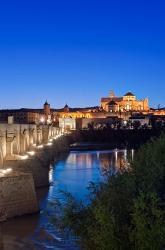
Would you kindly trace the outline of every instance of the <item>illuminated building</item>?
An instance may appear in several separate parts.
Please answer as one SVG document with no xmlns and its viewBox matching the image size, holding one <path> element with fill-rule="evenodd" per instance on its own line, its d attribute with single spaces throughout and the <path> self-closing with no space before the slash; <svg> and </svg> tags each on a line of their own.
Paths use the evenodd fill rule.
<svg viewBox="0 0 165 250">
<path fill-rule="evenodd" d="M 49 105 L 46 99 L 46 102 L 44 104 L 44 109 L 45 119 L 48 120 L 50 115 L 51 115 L 50 107 L 50 103 Z"/>
<path fill-rule="evenodd" d="M 0 110 L 0 122 L 6 122 L 7 124 L 9 116 L 10 117 L 13 117 L 13 121 L 14 123 L 18 123 L 27 124 L 25 123 L 33 124 L 37 123 L 40 119 L 40 113 L 37 111 L 33 109 L 26 109 L 22 108 L 22 109 Z"/>
<path fill-rule="evenodd" d="M 101 98 L 101 107 L 108 112 L 118 112 L 137 111 L 141 112 L 145 111 L 149 111 L 148 98 L 146 98 L 142 100 L 137 100 L 135 95 L 130 92 L 127 92 L 124 96 L 120 97 L 115 96 L 115 95 L 113 91 L 111 91 L 109 97 Z"/>
<path fill-rule="evenodd" d="M 99 107 L 95 107 L 81 108 L 71 108 L 66 104 L 63 109 L 58 109 L 54 110 L 53 114 L 59 118 L 76 118 L 74 119 L 81 118 L 91 118 L 93 113 L 97 112 L 99 109 Z"/>
<path fill-rule="evenodd" d="M 144 116 L 165 116 L 165 108 L 151 109 L 149 107 L 148 98 L 140 100 L 137 99 L 136 95 L 128 91 L 124 96 L 119 97 L 115 95 L 113 91 L 111 91 L 108 97 L 101 98 L 100 106 L 89 107 L 83 108 L 71 108 L 66 104 L 63 108 L 57 109 L 51 108 L 49 103 L 46 101 L 41 109 L 30 109 L 26 108 L 6 110 L 0 110 L 0 122 L 4 122 L 6 123 L 13 120 L 14 123 L 22 123 L 29 124 L 33 123 L 38 124 L 49 124 L 53 123 L 57 126 L 59 125 L 64 128 L 76 129 L 78 127 L 87 127 L 89 123 L 100 124 L 102 124 L 110 121 L 110 119 L 122 119 L 123 121 L 127 121 L 132 117 L 136 117 L 137 115 Z M 7 119 L 10 117 L 12 119 Z"/>
</svg>

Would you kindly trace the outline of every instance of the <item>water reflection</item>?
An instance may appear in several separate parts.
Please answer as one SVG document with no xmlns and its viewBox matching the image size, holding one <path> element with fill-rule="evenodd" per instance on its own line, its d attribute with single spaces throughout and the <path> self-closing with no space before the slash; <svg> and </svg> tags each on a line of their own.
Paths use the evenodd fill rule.
<svg viewBox="0 0 165 250">
<path fill-rule="evenodd" d="M 131 159 L 133 162 L 134 158 L 134 149 L 132 149 L 131 152 Z"/>
<path fill-rule="evenodd" d="M 87 188 L 90 182 L 98 182 L 104 180 L 104 176 L 107 172 L 113 174 L 122 169 L 125 163 L 128 159 L 132 160 L 134 156 L 134 149 L 127 153 L 127 150 L 116 150 L 102 151 L 71 152 L 69 155 L 63 157 L 51 168 L 49 177 L 51 182 L 49 189 L 39 189 L 37 192 L 40 203 L 41 213 L 37 215 L 27 216 L 22 217 L 10 220 L 4 223 L 3 224 L 3 230 L 5 237 L 14 239 L 16 249 L 34 249 L 38 250 L 47 249 L 56 249 L 77 250 L 78 248 L 73 240 L 74 239 L 67 239 L 59 233 L 57 228 L 55 228 L 48 222 L 46 213 L 49 209 L 49 202 L 55 199 L 61 199 L 62 197 L 60 190 L 69 192 L 78 199 L 85 200 L 88 193 L 89 192 Z M 19 247 L 21 241 L 21 248 Z"/>
<path fill-rule="evenodd" d="M 69 164 L 77 168 L 93 168 L 94 165 L 99 165 L 104 168 L 110 166 L 108 165 L 113 165 L 114 167 L 120 169 L 123 161 L 128 159 L 127 154 L 127 149 L 121 150 L 114 149 L 116 150 L 108 151 L 103 151 L 83 152 L 74 152 L 70 153 L 66 161 L 66 164 Z M 131 153 L 131 160 L 133 160 L 134 156 L 134 151 L 132 148 Z"/>
<path fill-rule="evenodd" d="M 110 169 L 114 169 L 114 173 L 112 170 L 112 174 L 117 172 L 125 167 L 128 162 L 133 160 L 134 156 L 134 152 L 133 148 L 129 153 L 126 149 L 122 150 L 120 150 L 114 149 L 116 150 L 108 151 L 103 151 L 83 152 L 71 152 L 66 161 L 66 164 L 70 165 L 70 170 L 73 170 L 74 167 L 77 170 L 87 170 L 91 169 L 96 171 L 96 168 L 98 168 L 100 173 L 100 175 L 105 175 Z"/>
</svg>

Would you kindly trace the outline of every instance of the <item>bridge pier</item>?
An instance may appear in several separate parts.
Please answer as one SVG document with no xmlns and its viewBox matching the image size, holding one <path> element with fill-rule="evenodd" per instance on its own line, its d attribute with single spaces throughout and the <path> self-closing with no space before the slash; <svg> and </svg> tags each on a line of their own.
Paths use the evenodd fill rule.
<svg viewBox="0 0 165 250">
<path fill-rule="evenodd" d="M 25 140 L 25 136 L 26 135 L 22 134 L 20 136 L 20 154 L 22 154 L 23 155 L 26 151 Z"/>
<path fill-rule="evenodd" d="M 6 153 L 6 136 L 5 132 L 1 132 L 0 137 L 0 168 L 3 168 L 4 161 Z"/>
<path fill-rule="evenodd" d="M 13 154 L 18 155 L 20 154 L 20 135 L 19 131 L 15 129 L 14 132 L 13 148 Z"/>
<path fill-rule="evenodd" d="M 37 137 L 36 144 L 39 145 L 42 143 L 42 130 L 39 126 L 37 129 Z"/>
<path fill-rule="evenodd" d="M 32 129 L 30 129 L 29 134 L 29 147 L 31 148 L 35 142 L 34 141 L 34 135 L 33 137 L 34 130 Z"/>
<path fill-rule="evenodd" d="M 0 221 L 2 221 L 8 218 L 9 218 L 20 215 L 33 213 L 39 211 L 39 209 L 35 192 L 33 179 L 31 174 L 19 173 L 14 172 L 12 173 L 6 174 L 2 177 L 0 179 Z"/>
<path fill-rule="evenodd" d="M 13 149 L 14 134 L 12 133 L 6 133 L 6 155 L 5 160 L 12 160 L 14 158 Z"/>
<path fill-rule="evenodd" d="M 45 126 L 44 126 L 42 128 L 42 141 L 45 145 L 48 141 L 49 139 L 49 127 Z"/>
</svg>

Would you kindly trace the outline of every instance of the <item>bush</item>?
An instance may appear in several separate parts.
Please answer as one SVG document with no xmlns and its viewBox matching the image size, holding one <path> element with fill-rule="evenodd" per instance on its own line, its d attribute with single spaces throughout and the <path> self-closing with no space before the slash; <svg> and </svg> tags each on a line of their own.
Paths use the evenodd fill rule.
<svg viewBox="0 0 165 250">
<path fill-rule="evenodd" d="M 82 249 L 97 250 L 125 250 L 129 249 L 134 250 L 161 250 L 165 249 L 165 216 L 164 212 L 165 186 L 165 136 L 163 133 L 159 138 L 153 139 L 148 143 L 142 146 L 136 155 L 135 160 L 131 166 L 131 171 L 127 172 L 119 173 L 117 175 L 108 177 L 106 183 L 101 183 L 98 185 L 90 185 L 90 202 L 86 205 L 75 200 L 69 195 L 66 203 L 61 206 L 62 212 L 58 220 L 58 225 L 63 225 L 59 228 L 67 229 L 78 239 L 78 243 Z"/>
</svg>

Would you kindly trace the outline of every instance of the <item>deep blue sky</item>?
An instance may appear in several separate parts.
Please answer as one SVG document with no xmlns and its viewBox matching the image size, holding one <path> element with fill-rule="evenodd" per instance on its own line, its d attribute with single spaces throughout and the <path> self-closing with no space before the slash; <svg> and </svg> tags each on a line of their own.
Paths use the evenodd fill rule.
<svg viewBox="0 0 165 250">
<path fill-rule="evenodd" d="M 62 107 L 67 102 L 71 107 L 78 106 L 98 105 L 101 97 L 108 95 L 109 90 L 113 89 L 117 95 L 122 95 L 128 91 L 132 91 L 140 98 L 149 97 L 151 105 L 157 107 L 158 104 L 165 107 L 165 11 L 165 1 L 155 0 L 99 0 L 101 1 L 93 0 L 49 0 L 41 1 L 30 0 L 1 1 L 0 6 L 0 108 L 29 107 L 41 107 L 46 98 L 53 107 Z"/>
</svg>

